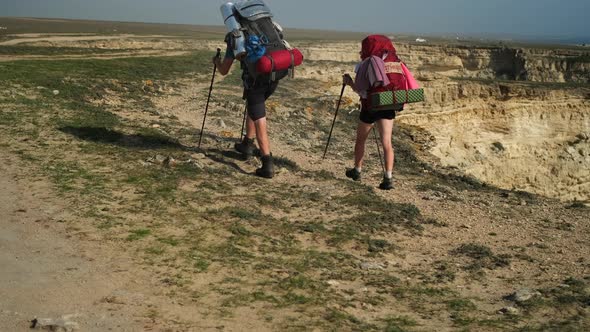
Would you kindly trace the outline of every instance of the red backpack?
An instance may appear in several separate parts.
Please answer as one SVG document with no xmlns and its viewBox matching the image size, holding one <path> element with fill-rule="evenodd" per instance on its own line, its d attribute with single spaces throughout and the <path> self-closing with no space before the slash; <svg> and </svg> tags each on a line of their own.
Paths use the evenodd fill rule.
<svg viewBox="0 0 590 332">
<path fill-rule="evenodd" d="M 388 37 L 381 35 L 371 35 L 362 40 L 361 59 L 364 60 L 371 56 L 376 56 L 380 58 L 387 54 L 384 60 L 385 64 L 385 71 L 390 81 L 389 85 L 369 89 L 368 96 L 380 92 L 402 90 L 407 90 L 407 81 L 401 66 L 401 61 L 397 55 L 394 45 Z M 363 108 L 371 109 L 371 97 L 363 101 Z"/>
</svg>

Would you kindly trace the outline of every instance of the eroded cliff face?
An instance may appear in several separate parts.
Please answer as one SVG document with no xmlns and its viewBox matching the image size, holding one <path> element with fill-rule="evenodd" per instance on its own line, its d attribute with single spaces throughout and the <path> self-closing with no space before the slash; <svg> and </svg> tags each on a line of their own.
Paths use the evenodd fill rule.
<svg viewBox="0 0 590 332">
<path fill-rule="evenodd" d="M 456 167 L 483 181 L 502 188 L 524 190 L 566 200 L 590 201 L 590 57 L 585 49 L 556 49 L 489 47 L 456 47 L 437 45 L 396 44 L 398 52 L 425 89 L 426 102 L 408 105 L 397 121 L 423 128 L 432 134 L 431 151 L 443 165 Z M 340 75 L 353 69 L 353 63 L 358 61 L 359 43 L 330 43 L 326 45 L 311 44 L 303 46 L 309 63 L 299 71 L 305 77 L 333 82 L 340 80 Z M 352 101 L 358 97 L 348 89 L 345 94 Z"/>
<path fill-rule="evenodd" d="M 492 47 L 478 48 L 472 47 L 426 46 L 406 45 L 402 44 L 398 46 L 400 53 L 406 62 L 412 63 L 416 70 L 427 71 L 446 71 L 448 75 L 463 77 L 491 79 L 518 80 L 536 82 L 562 82 L 590 83 L 590 51 L 582 49 L 550 49 L 528 48 Z"/>
<path fill-rule="evenodd" d="M 565 200 L 589 200 L 590 193 L 590 103 L 581 90 L 556 91 L 523 87 L 514 89 L 460 83 L 455 86 L 435 88 L 435 95 L 446 96 L 434 100 L 431 105 L 408 112 L 398 118 L 400 122 L 418 126 L 430 132 L 433 139 L 431 151 L 444 165 L 457 167 L 483 181 L 503 188 L 529 191 Z M 437 105 L 437 111 L 432 108 Z"/>
<path fill-rule="evenodd" d="M 431 151 L 444 165 L 457 167 L 483 181 L 504 188 L 530 191 L 559 199 L 589 201 L 590 194 L 590 88 L 588 84 L 590 63 L 582 52 L 533 49 L 524 50 L 496 49 L 453 49 L 442 47 L 428 50 L 429 58 L 418 52 L 407 57 L 418 62 L 413 65 L 426 90 L 427 102 L 408 106 L 408 112 L 399 117 L 399 121 L 424 128 L 432 134 L 435 142 Z M 447 69 L 434 66 L 437 51 L 446 56 L 452 53 L 456 69 Z"/>
</svg>

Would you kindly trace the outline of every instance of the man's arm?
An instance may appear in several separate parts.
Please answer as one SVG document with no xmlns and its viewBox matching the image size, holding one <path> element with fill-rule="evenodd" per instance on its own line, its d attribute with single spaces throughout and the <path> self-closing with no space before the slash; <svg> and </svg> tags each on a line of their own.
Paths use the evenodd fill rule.
<svg viewBox="0 0 590 332">
<path fill-rule="evenodd" d="M 224 57 L 222 61 L 219 57 L 213 57 L 213 62 L 217 67 L 221 75 L 226 75 L 229 71 L 232 65 L 234 60 L 233 57 Z"/>
</svg>

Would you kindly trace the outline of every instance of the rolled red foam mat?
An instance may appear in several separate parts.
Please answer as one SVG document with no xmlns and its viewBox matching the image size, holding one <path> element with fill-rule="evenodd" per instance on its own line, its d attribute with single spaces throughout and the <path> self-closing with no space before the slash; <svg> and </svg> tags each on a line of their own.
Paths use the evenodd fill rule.
<svg viewBox="0 0 590 332">
<path fill-rule="evenodd" d="M 279 71 L 289 69 L 289 68 L 301 65 L 303 61 L 303 55 L 298 49 L 294 48 L 290 50 L 284 50 L 274 51 L 267 54 L 258 60 L 256 68 L 258 73 L 267 74 L 273 71 Z"/>
</svg>

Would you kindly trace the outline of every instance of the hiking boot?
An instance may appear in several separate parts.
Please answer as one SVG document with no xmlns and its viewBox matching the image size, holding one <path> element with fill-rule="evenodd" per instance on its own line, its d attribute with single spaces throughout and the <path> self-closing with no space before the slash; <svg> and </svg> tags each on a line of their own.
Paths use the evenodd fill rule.
<svg viewBox="0 0 590 332">
<path fill-rule="evenodd" d="M 389 190 L 393 189 L 392 178 L 384 177 L 383 180 L 379 186 L 379 189 L 385 190 Z"/>
<path fill-rule="evenodd" d="M 263 166 L 257 169 L 256 170 L 256 175 L 261 177 L 271 179 L 274 175 L 274 171 L 273 160 L 272 155 L 261 156 L 262 165 Z"/>
<path fill-rule="evenodd" d="M 239 152 L 247 159 L 251 157 L 254 153 L 256 149 L 255 142 L 254 144 L 255 139 L 253 138 L 250 139 L 246 137 L 244 137 L 242 141 L 240 143 L 236 143 L 234 146 L 235 150 Z"/>
<path fill-rule="evenodd" d="M 345 173 L 348 178 L 350 178 L 355 181 L 359 181 L 361 178 L 361 173 L 354 168 L 353 168 L 346 170 L 346 172 Z"/>
</svg>

